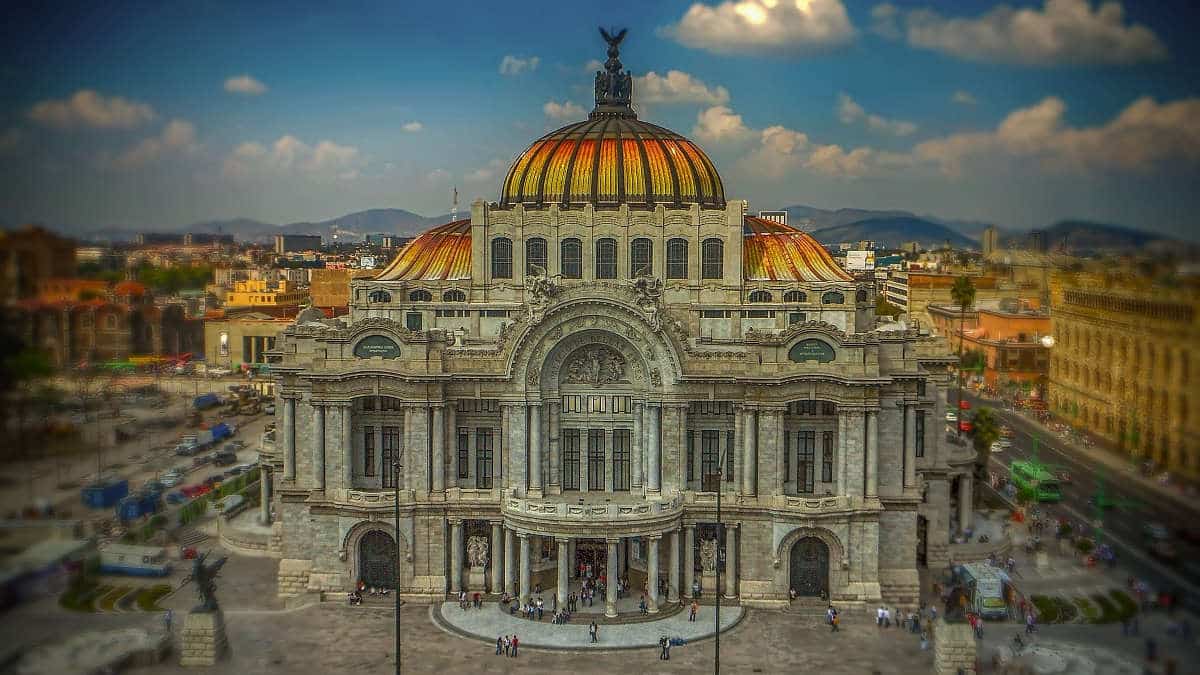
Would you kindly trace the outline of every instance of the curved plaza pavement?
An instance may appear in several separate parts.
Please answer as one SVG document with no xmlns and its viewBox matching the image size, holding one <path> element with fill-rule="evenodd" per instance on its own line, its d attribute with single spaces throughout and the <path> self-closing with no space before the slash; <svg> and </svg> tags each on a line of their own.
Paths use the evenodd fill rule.
<svg viewBox="0 0 1200 675">
<path fill-rule="evenodd" d="M 549 649 L 596 649 L 603 650 L 656 647 L 661 636 L 678 637 L 690 642 L 714 636 L 714 607 L 710 605 L 701 606 L 697 620 L 690 623 L 686 609 L 660 619 L 630 623 L 608 623 L 599 625 L 599 643 L 591 644 L 588 630 L 591 616 L 577 612 L 571 623 L 557 626 L 551 622 L 552 612 L 547 612 L 542 621 L 524 619 L 501 610 L 495 602 L 485 602 L 482 609 L 461 610 L 456 601 L 433 606 L 429 610 L 435 623 L 446 630 L 494 644 L 497 636 L 517 634 L 523 647 Z M 726 633 L 744 618 L 746 609 L 729 606 L 721 609 L 722 633 Z"/>
</svg>

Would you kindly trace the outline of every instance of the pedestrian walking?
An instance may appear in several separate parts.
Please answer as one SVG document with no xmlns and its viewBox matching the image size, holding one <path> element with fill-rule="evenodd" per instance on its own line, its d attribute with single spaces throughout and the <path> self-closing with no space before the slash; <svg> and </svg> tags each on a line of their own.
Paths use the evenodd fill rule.
<svg viewBox="0 0 1200 675">
<path fill-rule="evenodd" d="M 835 610 L 832 620 L 832 625 L 831 632 L 839 632 L 840 614 Z"/>
<path fill-rule="evenodd" d="M 593 621 L 589 626 L 590 642 L 593 643 L 598 643 L 598 632 L 599 628 L 593 619 Z"/>
<path fill-rule="evenodd" d="M 511 651 L 512 645 L 511 639 L 508 635 L 504 635 L 504 655 L 507 657 L 511 655 Z"/>
<path fill-rule="evenodd" d="M 516 658 L 518 655 L 519 640 L 515 633 L 512 637 L 512 642 L 511 657 Z"/>
<path fill-rule="evenodd" d="M 504 650 L 504 636 L 498 636 L 496 642 L 496 646 L 495 655 L 500 655 Z"/>
<path fill-rule="evenodd" d="M 695 622 L 697 617 L 698 609 L 698 602 L 694 600 L 693 601 L 690 606 L 689 622 Z"/>
<path fill-rule="evenodd" d="M 166 632 L 169 634 L 171 633 L 173 620 L 173 610 L 167 609 L 164 613 L 163 619 Z"/>
</svg>

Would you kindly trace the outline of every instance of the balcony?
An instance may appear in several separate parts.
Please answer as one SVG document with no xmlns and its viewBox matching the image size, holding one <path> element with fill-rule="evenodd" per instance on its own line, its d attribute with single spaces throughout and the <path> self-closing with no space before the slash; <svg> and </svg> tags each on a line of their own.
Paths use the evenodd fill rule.
<svg viewBox="0 0 1200 675">
<path fill-rule="evenodd" d="M 561 496 L 549 499 L 528 499 L 512 497 L 504 499 L 503 510 L 506 517 L 519 527 L 545 532 L 591 536 L 634 536 L 657 533 L 669 526 L 678 524 L 684 501 L 681 495 L 669 500 L 648 500 L 640 497 L 620 496 L 604 493 L 605 497 L 588 496 L 576 497 Z"/>
</svg>

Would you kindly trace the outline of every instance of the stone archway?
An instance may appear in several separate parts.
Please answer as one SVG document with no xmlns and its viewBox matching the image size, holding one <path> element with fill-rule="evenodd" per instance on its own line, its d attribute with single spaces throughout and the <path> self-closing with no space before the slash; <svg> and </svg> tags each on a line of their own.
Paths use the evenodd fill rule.
<svg viewBox="0 0 1200 675">
<path fill-rule="evenodd" d="M 810 536 L 799 539 L 792 545 L 789 556 L 789 587 L 801 597 L 814 597 L 829 598 L 829 574 L 830 549 L 821 539 Z"/>
<path fill-rule="evenodd" d="M 386 523 L 375 521 L 361 521 L 348 530 L 343 540 L 343 546 L 340 552 L 349 586 L 353 587 L 371 565 L 382 565 L 381 559 L 385 551 L 391 566 L 392 584 L 389 588 L 395 588 L 398 580 L 399 587 L 403 589 L 413 582 L 412 552 L 408 542 L 411 531 L 403 529 L 399 536 L 399 556 L 397 560 L 397 535 L 393 527 Z M 373 571 L 381 573 L 387 569 L 375 567 Z M 370 587 L 370 581 L 363 580 Z"/>
<path fill-rule="evenodd" d="M 357 577 L 368 587 L 378 587 L 395 589 L 398 570 L 395 538 L 381 530 L 371 530 L 363 535 L 358 541 L 358 562 Z"/>
</svg>

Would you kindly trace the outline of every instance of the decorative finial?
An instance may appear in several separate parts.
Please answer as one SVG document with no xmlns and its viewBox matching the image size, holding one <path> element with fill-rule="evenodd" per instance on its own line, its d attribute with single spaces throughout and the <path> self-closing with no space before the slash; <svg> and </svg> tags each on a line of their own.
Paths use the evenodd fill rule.
<svg viewBox="0 0 1200 675">
<path fill-rule="evenodd" d="M 604 64 L 604 70 L 596 72 L 595 89 L 595 97 L 596 107 L 590 116 L 594 117 L 600 115 L 636 116 L 631 108 L 632 78 L 630 71 L 622 71 L 622 64 L 619 58 L 619 47 L 626 35 L 628 29 L 622 29 L 618 32 L 615 28 L 610 31 L 600 26 L 599 32 L 608 45 L 607 58 Z"/>
</svg>

